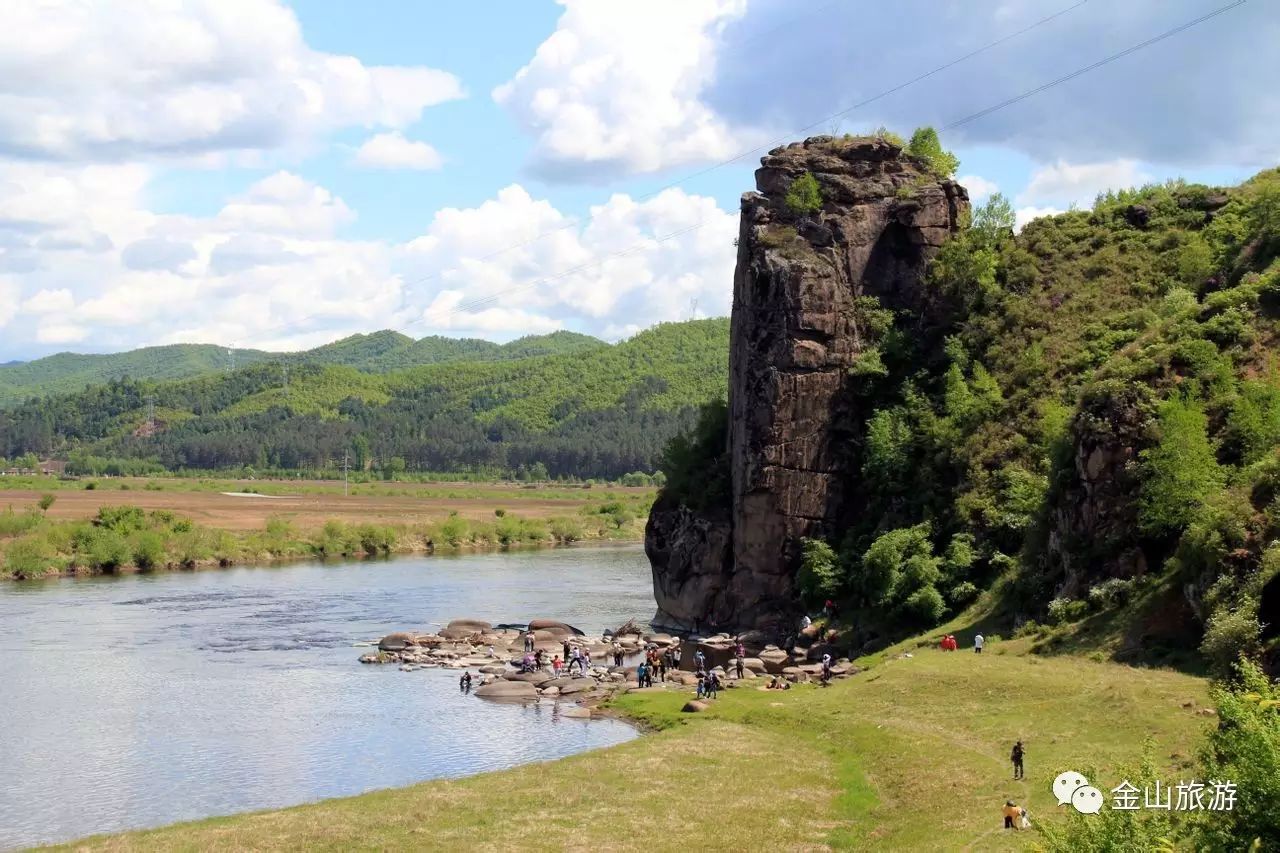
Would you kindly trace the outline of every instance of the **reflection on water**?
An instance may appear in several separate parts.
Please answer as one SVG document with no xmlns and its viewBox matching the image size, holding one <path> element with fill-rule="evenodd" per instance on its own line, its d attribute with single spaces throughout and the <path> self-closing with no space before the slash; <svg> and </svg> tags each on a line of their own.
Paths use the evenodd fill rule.
<svg viewBox="0 0 1280 853">
<path fill-rule="evenodd" d="M 513 622 L 541 616 L 561 619 L 592 633 L 653 612 L 649 571 L 641 549 L 628 546 L 407 559 L 353 564 L 314 564 L 0 585 L 0 849 L 246 810 L 276 807 L 445 776 L 462 775 L 560 756 L 629 739 L 635 732 L 619 722 L 560 719 L 553 705 L 498 705 L 458 694 L 457 672 L 358 665 L 355 644 L 395 629 L 429 629 L 459 616 Z"/>
</svg>

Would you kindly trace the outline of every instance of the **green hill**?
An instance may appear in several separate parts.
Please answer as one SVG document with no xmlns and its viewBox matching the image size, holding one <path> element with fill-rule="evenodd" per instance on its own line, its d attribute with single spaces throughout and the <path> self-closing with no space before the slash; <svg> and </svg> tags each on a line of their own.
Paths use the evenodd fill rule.
<svg viewBox="0 0 1280 853">
<path fill-rule="evenodd" d="M 540 355 L 577 352 L 604 346 L 597 338 L 565 331 L 539 336 L 526 336 L 502 345 L 479 339 L 459 339 L 431 336 L 418 340 L 394 331 L 385 330 L 368 334 L 357 334 L 304 352 L 276 353 L 247 349 L 234 349 L 234 364 L 239 368 L 266 361 L 290 365 L 313 364 L 348 366 L 362 371 L 378 373 L 423 365 L 462 360 L 505 360 Z M 126 377 L 143 380 L 181 379 L 229 370 L 232 364 L 232 352 L 223 346 L 196 344 L 176 344 L 112 354 L 61 353 L 32 361 L 0 364 L 0 407 L 11 406 L 28 398 L 77 391 L 87 387 Z"/>
<path fill-rule="evenodd" d="M 329 468 L 348 453 L 359 467 L 385 467 L 415 471 L 479 471 L 536 475 L 616 478 L 632 472 L 654 473 L 665 442 L 692 423 L 697 406 L 724 393 L 727 377 L 728 320 L 718 319 L 660 325 L 612 347 L 590 337 L 566 333 L 523 338 L 501 346 L 481 341 L 411 340 L 390 332 L 351 337 L 300 356 L 289 364 L 287 388 L 284 365 L 267 360 L 236 370 L 171 381 L 117 379 L 76 392 L 26 402 L 0 414 L 0 455 L 12 457 L 29 452 L 71 457 L 74 470 L 96 470 L 86 456 L 144 461 L 169 468 L 223 469 L 247 466 L 289 469 Z M 158 427 L 153 435 L 144 429 L 147 397 L 154 397 Z M 382 370 L 400 360 L 417 366 Z"/>
</svg>

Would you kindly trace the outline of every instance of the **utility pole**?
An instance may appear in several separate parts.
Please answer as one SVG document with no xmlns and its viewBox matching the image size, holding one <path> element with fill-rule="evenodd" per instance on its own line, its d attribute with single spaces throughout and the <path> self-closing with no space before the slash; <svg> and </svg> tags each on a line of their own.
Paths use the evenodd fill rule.
<svg viewBox="0 0 1280 853">
<path fill-rule="evenodd" d="M 348 496 L 348 483 L 349 461 L 349 453 L 344 450 L 343 467 L 344 497 Z"/>
<path fill-rule="evenodd" d="M 149 394 L 145 399 L 147 404 L 146 425 L 148 435 L 154 434 L 155 428 L 155 395 Z"/>
<path fill-rule="evenodd" d="M 229 370 L 234 373 L 235 367 L 235 356 L 234 349 L 229 348 L 227 351 L 229 362 Z"/>
<path fill-rule="evenodd" d="M 691 306 L 690 319 L 693 320 L 697 319 L 697 309 L 699 300 L 696 296 L 691 299 Z"/>
</svg>

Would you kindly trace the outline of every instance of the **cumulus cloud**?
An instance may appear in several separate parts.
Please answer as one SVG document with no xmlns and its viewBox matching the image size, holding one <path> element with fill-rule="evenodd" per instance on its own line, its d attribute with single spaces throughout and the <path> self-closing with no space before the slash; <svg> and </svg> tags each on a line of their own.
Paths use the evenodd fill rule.
<svg viewBox="0 0 1280 853">
<path fill-rule="evenodd" d="M 999 186 L 994 182 L 977 175 L 967 175 L 956 178 L 958 182 L 968 190 L 971 201 L 977 202 L 999 192 Z"/>
<path fill-rule="evenodd" d="M 831 131 L 827 117 L 895 89 L 911 79 L 1031 26 L 1073 4 L 1066 0 L 1030 0 L 993 6 L 914 0 L 879 5 L 828 3 L 805 6 L 780 0 L 673 0 L 665 4 L 561 0 L 565 9 L 554 32 L 514 77 L 493 94 L 535 140 L 533 167 L 544 176 L 578 179 L 645 172 L 689 163 L 714 161 L 778 136 Z M 1169 164 L 1261 166 L 1280 160 L 1280 91 L 1270 83 L 1280 75 L 1280 21 L 1267 3 L 1243 5 L 1160 43 L 944 133 L 947 144 L 1008 146 L 1038 161 L 1124 158 Z M 1201 0 L 1138 0 L 1123 4 L 1088 3 L 936 74 L 847 113 L 838 122 L 842 131 L 868 130 L 882 124 L 906 132 L 921 124 L 946 125 L 1150 38 L 1210 11 Z"/>
<path fill-rule="evenodd" d="M 1023 206 L 1015 209 L 1015 229 L 1019 231 L 1029 222 L 1040 217 L 1056 215 L 1066 211 L 1063 209 L 1048 207 Z"/>
<path fill-rule="evenodd" d="M 402 128 L 419 119 L 425 108 L 464 95 L 460 81 L 451 74 L 427 67 L 368 66 L 354 57 L 315 51 L 305 43 L 295 14 L 278 0 L 134 0 L 126 6 L 70 0 L 13 0 L 0 5 L 0 153 L 18 157 L 67 161 L 120 161 L 147 156 L 195 157 L 213 152 L 262 150 L 305 143 L 338 127 L 357 126 Z"/>
<path fill-rule="evenodd" d="M 154 237 L 137 241 L 125 247 L 120 257 L 125 267 L 136 271 L 163 270 L 176 271 L 179 267 L 197 257 L 194 248 L 188 244 L 164 238 Z"/>
<path fill-rule="evenodd" d="M 1038 168 L 1033 174 L 1027 186 L 1017 197 L 1018 204 L 1090 207 L 1098 194 L 1111 189 L 1121 189 L 1141 185 L 1152 180 L 1151 176 L 1142 170 L 1136 161 L 1127 158 L 1104 162 L 1071 164 L 1063 160 Z"/>
<path fill-rule="evenodd" d="M 349 334 L 390 327 L 420 336 L 435 333 L 476 334 L 499 339 L 569 327 L 600 335 L 686 317 L 691 299 L 697 299 L 704 315 L 729 311 L 737 215 L 718 208 L 714 200 L 674 189 L 642 202 L 622 193 L 591 209 L 582 222 L 513 184 L 477 207 L 440 209 L 420 236 L 401 244 L 344 238 L 341 226 L 355 215 L 339 196 L 285 171 L 261 179 L 208 217 L 152 213 L 143 203 L 145 183 L 134 192 L 121 191 L 130 182 L 63 166 L 44 165 L 42 180 L 26 165 L 0 164 L 0 184 L 21 172 L 24 204 L 44 210 L 44 218 L 21 233 L 28 242 L 75 227 L 111 234 L 112 248 L 29 249 L 41 264 L 27 275 L 0 277 L 0 319 L 8 324 L 0 338 L 0 359 L 34 357 L 50 349 L 90 340 L 97 351 L 173 342 L 207 342 L 271 349 L 308 347 Z"/>
<path fill-rule="evenodd" d="M 354 160 L 357 165 L 373 168 L 429 170 L 439 169 L 444 162 L 438 151 L 425 142 L 409 140 L 400 133 L 393 131 L 376 135 L 365 141 L 357 151 Z"/>
<path fill-rule="evenodd" d="M 736 144 L 727 124 L 702 102 L 701 95 L 715 75 L 715 44 L 725 24 L 746 12 L 747 0 L 653 0 L 643 3 L 601 3 L 594 0 L 559 0 L 565 7 L 554 33 L 538 47 L 534 56 L 513 78 L 495 89 L 492 96 L 536 139 L 531 167 L 542 176 L 591 179 L 654 171 L 676 165 L 728 156 Z"/>
</svg>

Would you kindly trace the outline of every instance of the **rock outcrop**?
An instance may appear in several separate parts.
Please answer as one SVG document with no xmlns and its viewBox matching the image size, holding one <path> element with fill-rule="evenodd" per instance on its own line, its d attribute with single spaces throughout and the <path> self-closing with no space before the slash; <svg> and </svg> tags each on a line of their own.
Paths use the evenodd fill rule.
<svg viewBox="0 0 1280 853">
<path fill-rule="evenodd" d="M 687 630 L 763 628 L 770 631 L 791 620 L 798 606 L 793 585 L 802 537 L 836 534 L 857 503 L 858 388 L 877 362 L 877 309 L 901 311 L 926 334 L 939 310 L 923 283 L 925 268 L 936 250 L 957 230 L 968 209 L 967 193 L 958 184 L 931 176 L 926 164 L 885 139 L 816 137 L 771 151 L 755 174 L 758 191 L 743 195 L 732 313 L 729 444 L 732 473 L 732 504 L 723 518 L 659 504 L 651 516 L 646 538 L 659 610 L 655 621 Z M 821 210 L 801 213 L 789 209 L 784 199 L 793 181 L 807 173 L 816 179 L 823 201 Z"/>
</svg>

